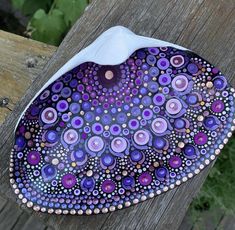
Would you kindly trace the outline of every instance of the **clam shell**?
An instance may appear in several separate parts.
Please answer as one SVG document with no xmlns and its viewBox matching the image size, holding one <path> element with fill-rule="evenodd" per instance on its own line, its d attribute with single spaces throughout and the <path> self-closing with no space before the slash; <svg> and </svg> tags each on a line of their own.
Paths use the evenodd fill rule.
<svg viewBox="0 0 235 230">
<path fill-rule="evenodd" d="M 89 46 L 77 54 L 52 76 L 45 85 L 35 96 L 21 115 L 15 130 L 15 141 L 10 160 L 10 181 L 15 192 L 21 201 L 36 211 L 60 214 L 92 214 L 105 213 L 133 205 L 167 191 L 191 178 L 214 160 L 228 140 L 234 127 L 234 91 L 218 68 L 191 51 L 177 45 L 154 39 L 136 35 L 124 27 L 113 27 L 105 32 Z"/>
</svg>

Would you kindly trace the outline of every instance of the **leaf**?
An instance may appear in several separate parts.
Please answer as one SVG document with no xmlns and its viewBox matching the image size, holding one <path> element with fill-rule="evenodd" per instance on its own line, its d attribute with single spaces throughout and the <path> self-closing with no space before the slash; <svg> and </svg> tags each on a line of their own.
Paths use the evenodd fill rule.
<svg viewBox="0 0 235 230">
<path fill-rule="evenodd" d="M 39 9 L 44 9 L 47 13 L 50 8 L 52 4 L 53 0 L 24 0 L 24 2 L 22 8 L 22 13 L 27 16 L 31 16 Z"/>
<path fill-rule="evenodd" d="M 23 5 L 25 1 L 26 0 L 11 0 L 11 1 L 13 8 L 17 9 L 18 10 L 22 10 Z"/>
<path fill-rule="evenodd" d="M 56 9 L 51 10 L 47 15 L 45 11 L 46 10 L 40 9 L 35 12 L 28 26 L 28 32 L 31 31 L 31 36 L 33 39 L 41 41 L 50 44 L 55 45 L 59 45 L 59 44 L 67 31 L 67 29 L 66 25 L 64 21 L 64 16 L 62 12 L 60 10 Z"/>
<path fill-rule="evenodd" d="M 68 0 L 58 0 L 54 3 L 56 3 L 55 7 L 60 10 L 64 13 L 65 22 L 67 26 L 71 27 L 74 23 L 82 14 L 88 4 L 88 1 L 86 0 L 70 0 L 68 3 Z"/>
</svg>

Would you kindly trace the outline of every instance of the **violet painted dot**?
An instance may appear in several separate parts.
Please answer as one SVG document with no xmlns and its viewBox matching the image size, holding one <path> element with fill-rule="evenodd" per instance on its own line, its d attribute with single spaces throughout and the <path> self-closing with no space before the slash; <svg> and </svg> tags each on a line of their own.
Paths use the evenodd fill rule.
<svg viewBox="0 0 235 230">
<path fill-rule="evenodd" d="M 156 105 L 160 106 L 164 104 L 165 100 L 165 96 L 163 95 L 164 94 L 158 93 L 154 95 L 153 99 L 153 103 Z"/>
<path fill-rule="evenodd" d="M 182 165 L 182 161 L 180 157 L 181 156 L 172 156 L 169 161 L 169 163 L 170 167 L 174 168 L 178 168 Z"/>
<path fill-rule="evenodd" d="M 98 152 L 102 150 L 104 147 L 104 142 L 102 138 L 98 136 L 92 136 L 88 141 L 88 143 L 87 144 L 89 149 L 94 152 Z"/>
<path fill-rule="evenodd" d="M 163 167 L 160 167 L 156 169 L 155 172 L 157 178 L 159 179 L 160 178 L 161 179 L 166 177 L 168 172 L 167 168 Z"/>
<path fill-rule="evenodd" d="M 216 130 L 219 126 L 221 123 L 217 117 L 212 115 L 208 116 L 204 119 L 204 120 L 203 122 L 205 127 L 209 130 Z"/>
<path fill-rule="evenodd" d="M 55 178 L 57 174 L 57 170 L 56 169 L 53 165 L 49 164 L 44 165 L 41 169 L 41 174 L 44 182 L 46 183 L 50 181 Z"/>
<path fill-rule="evenodd" d="M 62 90 L 63 86 L 63 83 L 61 82 L 57 82 L 52 86 L 52 90 L 54 93 L 58 93 Z"/>
<path fill-rule="evenodd" d="M 152 129 L 156 134 L 160 134 L 165 132 L 167 129 L 167 121 L 163 118 L 159 117 L 157 118 L 153 121 L 151 125 Z"/>
<path fill-rule="evenodd" d="M 80 105 L 77 103 L 73 103 L 69 106 L 69 110 L 74 114 L 77 114 L 80 110 Z"/>
<path fill-rule="evenodd" d="M 143 186 L 145 186 L 150 185 L 152 181 L 152 177 L 151 174 L 150 174 L 146 172 L 145 172 L 141 174 L 138 179 L 140 184 Z"/>
<path fill-rule="evenodd" d="M 196 94 L 192 93 L 193 94 L 188 94 L 186 99 L 187 103 L 191 105 L 195 105 L 198 101 L 198 98 Z"/>
<path fill-rule="evenodd" d="M 158 68 L 162 70 L 166 70 L 169 66 L 170 64 L 168 59 L 166 58 L 160 58 L 157 62 L 157 64 Z"/>
<path fill-rule="evenodd" d="M 131 160 L 135 162 L 141 161 L 143 158 L 143 153 L 142 152 L 138 150 L 135 150 L 131 152 L 130 155 Z"/>
<path fill-rule="evenodd" d="M 208 138 L 207 134 L 203 133 L 204 132 L 200 132 L 198 133 L 194 136 L 194 140 L 197 145 L 205 145 L 207 143 L 208 139 Z"/>
<path fill-rule="evenodd" d="M 198 72 L 198 68 L 196 64 L 192 63 L 190 63 L 187 67 L 187 68 L 189 72 L 189 73 L 194 74 L 196 74 Z"/>
<path fill-rule="evenodd" d="M 172 83 L 172 87 L 177 91 L 181 91 L 179 92 L 186 90 L 188 86 L 188 80 L 186 76 L 181 74 L 173 78 Z"/>
<path fill-rule="evenodd" d="M 126 139 L 122 137 L 117 137 L 113 139 L 111 143 L 111 148 L 114 152 L 119 153 L 124 152 L 127 148 L 127 144 L 128 146 Z"/>
<path fill-rule="evenodd" d="M 90 192 L 94 190 L 95 185 L 95 181 L 93 177 L 84 177 L 81 182 L 81 187 L 83 191 L 88 192 L 88 191 Z"/>
<path fill-rule="evenodd" d="M 108 179 L 104 181 L 103 180 L 103 184 L 102 182 L 101 188 L 104 193 L 111 193 L 115 190 L 116 186 L 114 182 L 114 181 Z"/>
<path fill-rule="evenodd" d="M 167 74 L 164 74 L 160 75 L 158 81 L 160 84 L 160 85 L 165 86 L 170 84 L 171 83 L 171 79 L 170 75 L 166 73 Z"/>
<path fill-rule="evenodd" d="M 76 176 L 70 173 L 67 174 L 66 174 L 61 178 L 61 182 L 63 186 L 67 189 L 72 189 L 70 188 L 74 187 L 77 182 Z"/>
<path fill-rule="evenodd" d="M 213 112 L 218 113 L 222 112 L 224 109 L 224 105 L 223 101 L 219 100 L 215 100 L 212 104 L 211 108 Z"/>
<path fill-rule="evenodd" d="M 190 144 L 187 144 L 184 148 L 184 154 L 187 158 L 192 159 L 196 158 L 198 154 L 198 152 L 194 146 Z"/>
<path fill-rule="evenodd" d="M 162 137 L 158 137 L 156 136 L 153 141 L 153 145 L 155 148 L 160 150 L 161 149 L 162 150 L 166 145 L 166 140 Z"/>
<path fill-rule="evenodd" d="M 174 55 L 176 56 L 172 56 L 170 59 L 170 63 L 175 67 L 179 67 L 183 65 L 185 61 L 184 62 L 184 57 L 181 55 Z"/>
<path fill-rule="evenodd" d="M 82 127 L 84 123 L 83 119 L 81 117 L 77 116 L 73 118 L 71 122 L 72 126 L 77 129 Z"/>
<path fill-rule="evenodd" d="M 185 120 L 184 120 L 180 118 L 176 119 L 175 118 L 174 124 L 177 129 L 181 129 L 184 128 L 186 123 Z"/>
<path fill-rule="evenodd" d="M 135 184 L 135 179 L 133 177 L 129 176 L 128 177 L 124 177 L 122 181 L 122 186 L 123 184 L 124 189 L 129 190 L 133 188 Z"/>
<path fill-rule="evenodd" d="M 149 69 L 149 73 L 151 77 L 155 77 L 159 75 L 159 69 L 156 67 L 152 67 Z"/>
<path fill-rule="evenodd" d="M 40 153 L 37 151 L 30 151 L 27 156 L 27 160 L 30 165 L 37 165 L 40 161 L 41 160 Z"/>
<path fill-rule="evenodd" d="M 57 132 L 53 130 L 48 130 L 50 131 L 47 131 L 45 136 L 47 141 L 50 143 L 55 143 L 58 139 L 58 133 Z"/>
<path fill-rule="evenodd" d="M 169 114 L 173 114 L 173 115 L 178 113 L 180 112 L 182 108 L 182 104 L 181 103 L 178 99 L 174 98 L 173 98 L 169 100 L 168 100 L 166 104 L 166 110 Z"/>
<path fill-rule="evenodd" d="M 92 126 L 92 130 L 94 134 L 99 134 L 103 133 L 103 126 L 99 123 L 94 123 Z"/>
<path fill-rule="evenodd" d="M 56 107 L 59 112 L 63 112 L 67 110 L 69 106 L 68 107 L 68 102 L 66 100 L 62 100 L 58 102 Z"/>
<path fill-rule="evenodd" d="M 134 136 L 134 140 L 137 145 L 142 145 L 140 146 L 147 145 L 148 141 L 149 143 L 150 137 L 150 136 L 148 132 L 144 130 L 137 130 L 139 131 L 135 132 Z"/>
<path fill-rule="evenodd" d="M 115 162 L 115 160 L 113 156 L 109 154 L 105 155 L 102 155 L 101 160 L 102 164 L 107 167 L 113 165 Z"/>
<path fill-rule="evenodd" d="M 64 141 L 68 144 L 73 144 L 77 142 L 79 138 L 77 131 L 73 129 L 69 129 L 66 131 L 65 132 L 63 136 Z"/>
<path fill-rule="evenodd" d="M 44 109 L 41 114 L 41 118 L 42 122 L 47 123 L 45 124 L 50 124 L 54 123 L 57 119 L 57 112 L 54 108 L 50 107 L 49 107 L 45 109 Z"/>
</svg>

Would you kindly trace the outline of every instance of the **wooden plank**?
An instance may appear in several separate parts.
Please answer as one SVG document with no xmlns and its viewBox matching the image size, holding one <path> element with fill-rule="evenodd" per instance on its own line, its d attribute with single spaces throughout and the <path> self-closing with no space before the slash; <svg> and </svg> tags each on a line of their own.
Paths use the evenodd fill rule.
<svg viewBox="0 0 235 230">
<path fill-rule="evenodd" d="M 22 214 L 23 211 L 21 210 L 19 206 L 18 207 L 12 202 L 8 202 L 4 209 L 0 212 L 0 229 L 3 229 L 8 230 L 12 228 L 18 220 Z"/>
<path fill-rule="evenodd" d="M 29 217 L 27 221 L 25 223 L 20 229 L 23 230 L 32 230 L 30 229 L 37 230 L 42 230 L 46 229 L 46 225 L 44 224 L 33 216 Z M 16 225 L 18 228 L 15 229 L 19 229 L 19 226 L 20 225 Z"/>
<path fill-rule="evenodd" d="M 222 219 L 220 223 L 216 229 L 221 230 L 235 230 L 235 216 L 231 214 L 227 214 L 229 215 L 225 215 Z"/>
<path fill-rule="evenodd" d="M 193 226 L 193 222 L 191 217 L 188 212 L 187 212 L 181 223 L 181 226 L 180 224 L 179 230 L 192 230 Z"/>
<path fill-rule="evenodd" d="M 197 217 L 197 219 L 193 219 L 191 215 L 190 211 L 187 212 L 179 228 L 181 230 L 199 230 L 203 229 L 210 230 L 214 230 L 216 229 L 221 230 L 224 228 L 220 228 L 220 226 L 222 221 L 221 220 L 225 218 L 225 214 L 224 210 L 213 208 L 213 210 L 203 211 L 201 211 Z"/>
<path fill-rule="evenodd" d="M 23 212 L 22 214 L 15 223 L 11 230 L 29 230 L 33 229 L 36 230 L 42 230 L 46 228 L 46 225 L 44 224 L 37 218 L 33 216 L 30 216 L 30 214 L 26 212 Z"/>
<path fill-rule="evenodd" d="M 38 75 L 56 49 L 56 47 L 47 45 L 43 43 L 35 41 L 15 35 L 0 30 L 0 83 L 0 124 L 2 124 L 6 117 L 11 111 L 19 100 L 24 94 L 27 88 L 31 85 L 33 81 Z M 9 101 L 6 106 L 1 106 L 2 99 L 5 99 Z"/>
<path fill-rule="evenodd" d="M 1 196 L 0 197 L 0 213 L 2 211 L 5 206 L 7 202 L 7 199 L 6 199 Z"/>
<path fill-rule="evenodd" d="M 142 35 L 151 36 L 177 43 L 192 49 L 220 67 L 224 73 L 232 79 L 234 66 L 234 58 L 232 50 L 234 49 L 234 20 L 229 19 L 234 13 L 234 1 L 185 0 L 179 1 L 174 0 L 170 1 L 150 0 L 145 1 L 135 0 L 94 0 L 83 16 L 74 26 L 70 31 L 52 58 L 46 65 L 43 71 L 30 87 L 23 98 L 16 105 L 13 111 L 1 126 L 0 135 L 0 181 L 2 181 L 6 192 L 11 192 L 8 187 L 7 166 L 8 159 L 13 138 L 13 132 L 14 125 L 21 112 L 33 96 L 56 70 L 76 53 L 91 42 L 102 32 L 111 26 L 119 24 L 124 25 Z M 33 213 L 33 216 L 38 217 L 45 223 L 57 229 L 61 229 L 67 225 L 70 229 L 80 227 L 86 229 L 124 229 L 122 228 L 133 229 L 176 229 L 179 225 L 192 198 L 200 187 L 208 172 L 210 166 L 197 176 L 183 185 L 165 194 L 127 209 L 121 210 L 110 214 L 87 217 L 69 216 L 59 216 Z"/>
</svg>

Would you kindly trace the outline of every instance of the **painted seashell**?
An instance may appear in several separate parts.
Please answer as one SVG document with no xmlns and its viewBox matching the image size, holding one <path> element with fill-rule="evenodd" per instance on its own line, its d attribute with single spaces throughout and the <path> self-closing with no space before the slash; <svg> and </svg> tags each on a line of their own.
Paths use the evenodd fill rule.
<svg viewBox="0 0 235 230">
<path fill-rule="evenodd" d="M 153 197 L 171 189 L 197 174 L 207 165 L 216 158 L 234 128 L 234 89 L 228 84 L 227 80 L 217 68 L 196 54 L 180 46 L 154 39 L 136 35 L 124 27 L 117 26 L 106 31 L 89 46 L 77 54 L 54 74 L 32 100 L 23 113 L 16 126 L 14 146 L 11 153 L 10 180 L 15 192 L 22 201 L 35 210 L 51 213 L 64 214 L 97 214 L 121 209 Z"/>
</svg>

